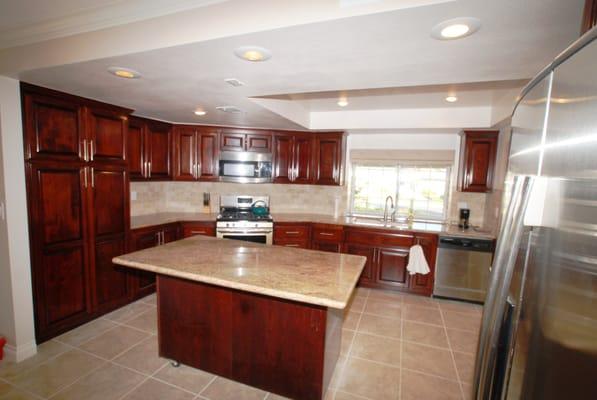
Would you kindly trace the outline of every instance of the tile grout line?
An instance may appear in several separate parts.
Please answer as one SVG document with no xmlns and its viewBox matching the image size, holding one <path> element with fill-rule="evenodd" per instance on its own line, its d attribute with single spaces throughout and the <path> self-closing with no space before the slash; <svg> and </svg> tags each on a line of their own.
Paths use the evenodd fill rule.
<svg viewBox="0 0 597 400">
<path fill-rule="evenodd" d="M 404 314 L 405 314 L 403 309 L 401 309 L 401 317 L 400 322 L 401 320 L 400 331 L 400 356 L 399 367 L 400 365 L 399 377 L 398 400 L 402 400 L 402 395 L 403 381 L 402 383 L 403 375 L 402 377 L 404 350 Z M 403 298 L 400 305 L 404 305 Z"/>
<path fill-rule="evenodd" d="M 197 396 L 203 397 L 202 394 L 205 390 L 206 391 L 209 386 L 217 379 L 218 375 L 214 375 L 214 376 L 208 384 L 198 393 L 197 392 Z"/>
<path fill-rule="evenodd" d="M 0 382 L 7 384 L 10 388 L 18 390 L 24 392 L 28 395 L 33 397 L 36 399 L 41 399 L 45 400 L 46 398 L 35 393 L 27 389 L 21 388 L 2 378 L 0 378 Z"/>
<path fill-rule="evenodd" d="M 146 375 L 143 380 L 136 385 L 135 385 L 128 391 L 118 398 L 118 400 L 121 400 L 125 398 L 131 393 L 133 392 L 140 387 L 146 382 L 151 379 L 155 374 L 164 368 L 169 364 L 165 363 L 164 365 L 160 367 L 150 375 Z"/>
<path fill-rule="evenodd" d="M 464 392 L 463 384 L 460 378 L 460 376 L 451 345 L 451 343 L 450 339 L 448 335 L 447 328 L 445 324 L 445 319 L 443 313 L 443 312 L 440 308 L 440 313 L 444 326 L 444 330 L 448 344 L 450 352 L 450 355 L 452 359 L 454 368 L 455 369 L 456 377 L 459 382 L 459 386 L 461 394 L 461 398 L 464 400 L 465 399 Z"/>
</svg>

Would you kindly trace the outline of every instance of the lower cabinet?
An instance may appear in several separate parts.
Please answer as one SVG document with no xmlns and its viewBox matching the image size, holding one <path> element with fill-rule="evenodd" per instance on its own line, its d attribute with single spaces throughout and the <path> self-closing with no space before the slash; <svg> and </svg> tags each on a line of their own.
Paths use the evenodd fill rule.
<svg viewBox="0 0 597 400">
<path fill-rule="evenodd" d="M 216 227 L 214 222 L 207 221 L 203 222 L 184 222 L 181 224 L 182 230 L 182 237 L 187 238 L 193 236 L 199 235 L 215 237 L 216 235 Z"/>
<path fill-rule="evenodd" d="M 310 224 L 306 223 L 277 223 L 274 225 L 273 240 L 273 244 L 288 247 L 302 248 L 306 249 L 310 248 L 310 243 L 311 231 Z"/>
<path fill-rule="evenodd" d="M 136 229 L 131 231 L 131 237 L 130 241 L 131 245 L 130 251 L 137 251 L 161 245 L 178 239 L 180 235 L 180 226 L 178 223 L 154 226 Z M 136 299 L 155 292 L 156 286 L 156 278 L 154 273 L 138 270 L 130 270 L 131 277 L 132 297 Z"/>
<path fill-rule="evenodd" d="M 316 250 L 339 253 L 342 252 L 343 247 L 344 233 L 343 226 L 327 224 L 312 224 L 311 245 L 311 249 Z"/>
</svg>

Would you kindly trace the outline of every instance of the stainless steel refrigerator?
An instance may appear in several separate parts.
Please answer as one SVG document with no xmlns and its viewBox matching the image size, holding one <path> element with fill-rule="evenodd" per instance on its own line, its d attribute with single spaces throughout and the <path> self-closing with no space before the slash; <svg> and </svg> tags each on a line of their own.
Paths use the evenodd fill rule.
<svg viewBox="0 0 597 400">
<path fill-rule="evenodd" d="M 593 29 L 568 48 L 524 88 L 513 114 L 511 145 L 503 217 L 484 310 L 475 370 L 474 399 L 597 399 L 597 30 Z"/>
</svg>

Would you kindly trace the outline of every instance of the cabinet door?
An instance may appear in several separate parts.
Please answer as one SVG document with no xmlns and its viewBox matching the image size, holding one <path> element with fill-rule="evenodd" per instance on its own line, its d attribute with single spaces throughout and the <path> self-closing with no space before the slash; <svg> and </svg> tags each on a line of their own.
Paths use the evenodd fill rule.
<svg viewBox="0 0 597 400">
<path fill-rule="evenodd" d="M 273 179 L 275 183 L 288 183 L 292 181 L 293 165 L 292 166 L 293 154 L 293 137 L 290 135 L 278 134 L 273 137 Z"/>
<path fill-rule="evenodd" d="M 24 120 L 26 159 L 42 159 L 84 161 L 87 154 L 87 149 L 82 111 L 77 104 L 51 97 L 34 94 L 24 94 Z"/>
<path fill-rule="evenodd" d="M 198 160 L 199 165 L 198 168 L 198 179 L 206 181 L 213 181 L 218 179 L 219 173 L 219 142 L 218 144 L 219 132 L 215 129 L 207 128 L 199 131 L 198 141 L 199 139 Z"/>
<path fill-rule="evenodd" d="M 133 273 L 133 296 L 137 298 L 147 295 L 155 291 L 156 278 L 155 273 L 147 272 L 148 271 L 135 270 Z M 138 232 L 133 231 L 131 237 L 132 247 L 131 251 L 137 251 L 157 246 L 159 242 L 159 233 L 162 229 L 157 229 L 153 230 L 145 230 Z"/>
<path fill-rule="evenodd" d="M 179 239 L 179 225 L 177 224 L 171 224 L 173 225 L 168 225 L 163 227 L 162 229 L 163 235 L 163 239 L 164 243 L 167 243 L 175 241 Z"/>
<path fill-rule="evenodd" d="M 312 241 L 311 248 L 314 250 L 318 250 L 327 252 L 340 253 L 342 248 L 342 247 L 341 243 L 328 242 L 318 241 Z"/>
<path fill-rule="evenodd" d="M 377 250 L 377 270 L 378 274 L 377 278 L 379 282 L 393 286 L 408 287 L 408 273 L 406 267 L 408 263 L 409 249 L 407 248 L 400 248 L 381 248 Z"/>
<path fill-rule="evenodd" d="M 222 151 L 245 151 L 245 132 L 233 130 L 226 129 L 221 132 L 221 145 L 220 147 Z"/>
<path fill-rule="evenodd" d="M 312 138 L 309 136 L 298 135 L 294 137 L 293 156 L 294 182 L 300 184 L 308 184 L 312 182 L 313 178 L 312 168 L 313 142 Z"/>
<path fill-rule="evenodd" d="M 460 153 L 463 154 L 459 172 L 460 176 L 459 186 L 461 191 L 468 192 L 488 192 L 492 190 L 493 178 L 497 146 L 497 131 L 485 132 L 479 132 L 471 131 L 464 134 L 463 139 L 464 151 Z"/>
<path fill-rule="evenodd" d="M 148 121 L 146 125 L 146 147 L 145 151 L 147 156 L 147 167 L 149 171 L 148 178 L 157 180 L 171 178 L 171 129 L 170 125 L 153 121 Z"/>
<path fill-rule="evenodd" d="M 252 152 L 271 152 L 271 147 L 272 135 L 267 133 L 259 134 L 247 134 L 245 141 L 245 150 Z"/>
<path fill-rule="evenodd" d="M 188 181 L 197 179 L 197 169 L 198 165 L 197 156 L 198 150 L 197 133 L 195 128 L 181 127 L 176 127 L 174 134 L 175 142 L 174 149 L 175 153 L 174 158 L 174 180 L 186 180 Z"/>
<path fill-rule="evenodd" d="M 371 247 L 351 244 L 346 244 L 344 248 L 344 252 L 350 254 L 363 256 L 367 258 L 365 266 L 359 280 L 359 284 L 370 285 L 375 283 L 375 271 L 374 254 L 375 250 Z"/>
<path fill-rule="evenodd" d="M 431 295 L 433 291 L 437 246 L 438 237 L 435 235 L 416 235 L 415 239 L 415 243 L 421 245 L 423 249 L 425 257 L 430 269 L 430 273 L 425 275 L 417 274 L 410 276 L 409 285 L 412 291 L 424 294 Z"/>
<path fill-rule="evenodd" d="M 216 231 L 215 224 L 210 222 L 197 222 L 195 223 L 184 223 L 182 227 L 182 234 L 183 238 L 187 238 L 193 236 L 200 235 L 216 237 Z"/>
<path fill-rule="evenodd" d="M 144 125 L 142 121 L 136 118 L 131 117 L 128 124 L 127 139 L 127 153 L 130 177 L 132 180 L 144 178 L 146 172 L 144 167 L 145 157 L 144 152 L 145 144 Z"/>
<path fill-rule="evenodd" d="M 104 311 L 126 303 L 129 297 L 129 288 L 128 281 L 129 273 L 127 269 L 112 263 L 112 258 L 126 253 L 126 234 L 129 222 L 128 200 L 129 187 L 127 173 L 124 167 L 111 166 L 97 167 L 90 168 L 91 184 L 90 208 L 91 252 L 91 269 L 93 302 L 96 309 Z"/>
<path fill-rule="evenodd" d="M 38 341 L 43 341 L 64 331 L 70 329 L 86 320 L 91 310 L 89 287 L 89 254 L 86 200 L 87 196 L 86 181 L 88 182 L 87 170 L 83 167 L 65 165 L 65 163 L 48 163 L 46 164 L 27 164 L 27 186 L 28 192 L 33 282 L 35 303 L 36 334 Z"/>
<path fill-rule="evenodd" d="M 315 155 L 314 159 L 315 177 L 314 183 L 324 185 L 341 185 L 341 174 L 343 142 L 342 135 L 336 134 L 317 134 L 315 141 Z"/>
<path fill-rule="evenodd" d="M 104 161 L 112 163 L 124 163 L 126 159 L 127 119 L 126 115 L 115 111 L 101 109 L 87 108 L 87 126 L 88 132 L 90 160 L 97 161 Z"/>
</svg>

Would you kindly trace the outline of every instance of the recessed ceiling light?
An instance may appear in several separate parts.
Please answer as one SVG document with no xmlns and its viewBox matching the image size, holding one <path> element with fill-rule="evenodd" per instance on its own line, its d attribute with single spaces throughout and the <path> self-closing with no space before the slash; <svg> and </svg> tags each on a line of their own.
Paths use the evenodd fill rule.
<svg viewBox="0 0 597 400">
<path fill-rule="evenodd" d="M 348 102 L 346 98 L 342 98 L 338 100 L 337 105 L 341 107 L 346 107 L 348 104 Z"/>
<path fill-rule="evenodd" d="M 262 47 L 254 46 L 241 46 L 234 50 L 234 54 L 238 57 L 247 61 L 255 62 L 259 62 L 268 60 L 272 56 L 270 51 Z"/>
<path fill-rule="evenodd" d="M 207 114 L 207 112 L 203 110 L 202 110 L 199 109 L 194 111 L 194 114 L 198 116 L 203 116 Z"/>
<path fill-rule="evenodd" d="M 136 79 L 141 77 L 140 73 L 134 70 L 128 68 L 120 67 L 109 67 L 108 70 L 110 73 L 118 77 L 129 79 Z"/>
<path fill-rule="evenodd" d="M 448 20 L 440 23 L 433 27 L 431 33 L 432 37 L 441 40 L 452 40 L 466 37 L 473 34 L 480 28 L 481 24 L 480 20 L 470 17 L 463 17 Z"/>
<path fill-rule="evenodd" d="M 457 101 L 458 99 L 458 97 L 454 96 L 448 96 L 444 99 L 448 102 L 453 103 Z"/>
</svg>

